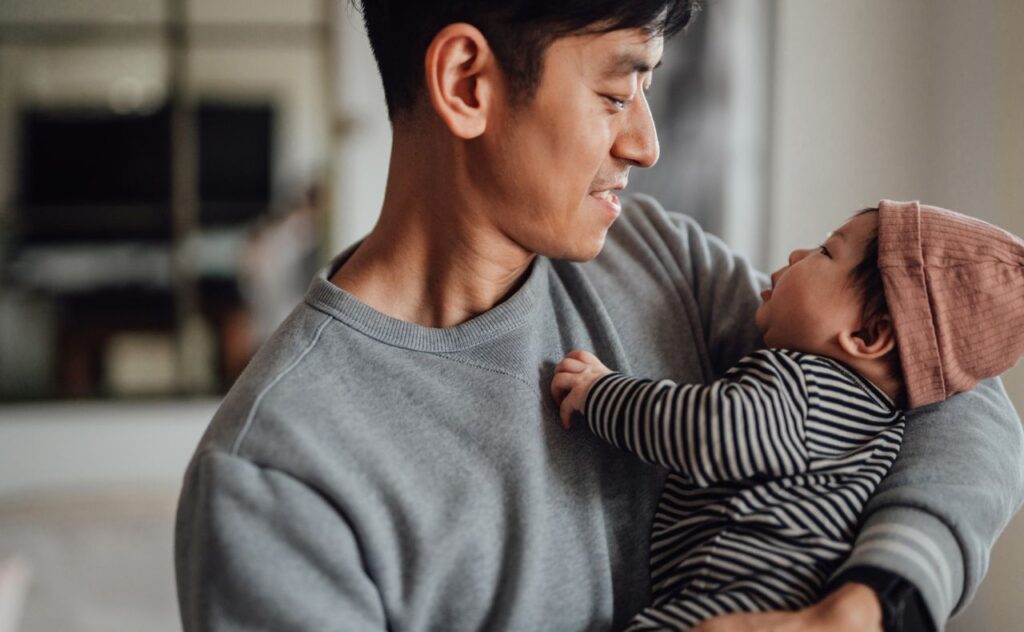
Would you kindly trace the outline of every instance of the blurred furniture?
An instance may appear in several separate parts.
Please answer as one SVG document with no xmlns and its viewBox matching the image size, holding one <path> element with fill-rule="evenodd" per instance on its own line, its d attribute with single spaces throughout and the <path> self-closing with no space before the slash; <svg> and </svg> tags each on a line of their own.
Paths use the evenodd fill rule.
<svg viewBox="0 0 1024 632">
<path fill-rule="evenodd" d="M 45 64 L 21 81 L 0 81 L 0 141 L 0 161 L 7 157 L 17 167 L 0 178 L 0 265 L 0 321 L 9 324 L 34 312 L 45 312 L 47 320 L 35 322 L 36 353 L 50 360 L 31 359 L 35 381 L 4 379 L 18 370 L 11 361 L 0 362 L 0 400 L 45 397 L 94 397 L 217 393 L 226 389 L 245 366 L 264 327 L 255 323 L 240 280 L 255 275 L 243 269 L 251 239 L 284 216 L 325 199 L 309 197 L 310 189 L 330 192 L 322 157 L 299 165 L 281 140 L 295 139 L 296 106 L 290 90 L 266 87 L 274 82 L 260 77 L 256 53 L 269 49 L 320 76 L 300 105 L 320 116 L 309 124 L 327 130 L 332 95 L 337 9 L 330 0 L 303 0 L 282 10 L 277 3 L 180 0 L 114 1 L 102 17 L 63 0 L 45 0 L 37 4 L 0 6 L 0 57 L 55 58 L 76 47 L 95 51 L 111 75 L 106 93 L 96 93 L 88 82 L 64 88 L 74 77 L 48 82 Z M 32 353 L 7 334 L 0 336 L 0 355 L 15 349 Z M 145 63 L 115 58 L 127 48 L 147 58 Z M 315 261 L 315 239 L 299 257 Z M 41 93 L 41 98 L 22 98 L 16 90 Z M 211 60 L 223 64 L 218 81 Z"/>
</svg>

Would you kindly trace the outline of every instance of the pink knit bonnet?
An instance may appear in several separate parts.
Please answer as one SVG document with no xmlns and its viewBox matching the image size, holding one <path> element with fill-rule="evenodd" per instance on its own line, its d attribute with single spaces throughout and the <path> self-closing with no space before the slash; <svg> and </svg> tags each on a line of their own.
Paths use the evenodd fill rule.
<svg viewBox="0 0 1024 632">
<path fill-rule="evenodd" d="M 914 408 L 940 401 L 953 394 L 970 389 L 980 380 L 997 375 L 1014 366 L 1024 353 L 1024 240 L 978 219 L 917 202 L 897 202 L 886 200 L 879 202 L 878 265 L 882 276 L 886 300 L 893 319 L 909 407 Z"/>
</svg>

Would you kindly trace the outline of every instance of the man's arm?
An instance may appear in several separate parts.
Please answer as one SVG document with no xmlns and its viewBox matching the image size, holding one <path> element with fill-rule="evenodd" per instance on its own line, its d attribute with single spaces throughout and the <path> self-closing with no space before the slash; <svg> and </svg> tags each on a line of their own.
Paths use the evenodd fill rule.
<svg viewBox="0 0 1024 632">
<path fill-rule="evenodd" d="M 955 609 L 963 608 L 975 592 L 988 566 L 988 556 L 997 536 L 1020 505 L 1024 492 L 1024 435 L 1018 418 L 999 381 L 994 379 L 942 403 L 909 415 L 902 451 L 891 472 L 867 508 L 866 521 L 850 562 L 877 565 L 912 581 L 924 597 L 935 621 L 941 625 Z M 767 279 L 715 238 L 703 232 L 695 222 L 679 214 L 665 214 L 650 197 L 636 200 L 647 207 L 648 218 L 654 223 L 661 222 L 663 236 L 677 258 L 698 305 L 712 366 L 719 375 L 732 363 L 762 344 L 753 321 L 761 289 L 767 286 Z M 924 577 L 921 565 L 908 556 L 886 557 L 879 552 L 904 545 L 908 534 L 923 534 L 930 554 L 925 565 L 940 564 L 950 570 L 950 582 L 935 587 Z"/>
<path fill-rule="evenodd" d="M 770 286 L 770 279 L 766 274 L 755 269 L 746 258 L 732 251 L 718 238 L 705 232 L 690 218 L 673 213 L 668 216 L 681 238 L 675 245 L 677 256 L 683 258 L 682 269 L 698 307 L 701 324 L 715 377 L 720 377 L 741 359 L 764 346 L 764 341 L 756 325 L 754 315 L 761 302 L 760 292 Z"/>
<path fill-rule="evenodd" d="M 866 565 L 887 569 L 908 579 L 921 591 L 934 621 L 941 623 L 970 602 L 987 570 L 991 547 L 1021 504 L 1021 490 L 1024 485 L 1024 437 L 1019 420 L 999 380 L 987 380 L 970 392 L 955 395 L 942 403 L 909 412 L 903 448 L 893 468 L 865 509 L 868 514 L 847 567 Z"/>
<path fill-rule="evenodd" d="M 379 593 L 365 572 L 357 541 L 345 521 L 329 503 L 313 489 L 285 473 L 260 467 L 228 453 L 209 452 L 198 455 L 187 473 L 177 515 L 175 557 L 179 604 L 184 630 L 323 630 L 339 628 L 366 630 L 387 628 Z"/>
</svg>

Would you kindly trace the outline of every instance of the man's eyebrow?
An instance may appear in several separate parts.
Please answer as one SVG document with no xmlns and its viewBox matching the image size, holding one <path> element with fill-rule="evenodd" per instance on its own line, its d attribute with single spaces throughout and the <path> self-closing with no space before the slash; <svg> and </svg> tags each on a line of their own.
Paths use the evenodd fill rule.
<svg viewBox="0 0 1024 632">
<path fill-rule="evenodd" d="M 608 76 L 620 76 L 635 73 L 649 73 L 663 64 L 661 59 L 652 67 L 647 60 L 629 53 L 624 53 L 615 58 L 605 73 Z"/>
</svg>

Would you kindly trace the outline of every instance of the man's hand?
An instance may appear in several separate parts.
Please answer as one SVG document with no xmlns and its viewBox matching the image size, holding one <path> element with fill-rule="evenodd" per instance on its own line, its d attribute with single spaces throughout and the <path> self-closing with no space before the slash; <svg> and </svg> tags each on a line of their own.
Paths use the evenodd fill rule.
<svg viewBox="0 0 1024 632">
<path fill-rule="evenodd" d="M 694 628 L 692 632 L 809 632 L 816 631 L 883 632 L 881 605 L 875 592 L 866 585 L 851 582 L 843 585 L 818 603 L 794 612 L 745 613 L 720 616 L 703 622 Z"/>
<path fill-rule="evenodd" d="M 557 365 L 551 387 L 551 393 L 559 407 L 562 426 L 568 431 L 571 427 L 572 413 L 577 412 L 582 413 L 587 393 L 596 380 L 612 371 L 595 356 L 587 351 L 572 351 Z"/>
</svg>

